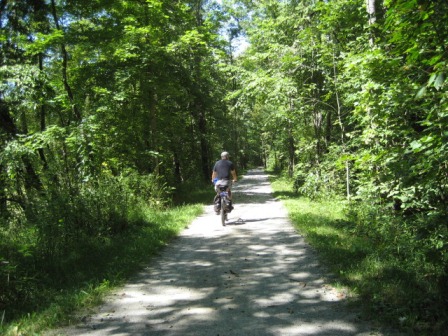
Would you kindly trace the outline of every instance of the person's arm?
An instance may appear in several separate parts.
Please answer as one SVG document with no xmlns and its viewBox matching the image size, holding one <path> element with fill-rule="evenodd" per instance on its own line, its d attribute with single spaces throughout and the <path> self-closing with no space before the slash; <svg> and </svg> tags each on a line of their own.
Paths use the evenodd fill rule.
<svg viewBox="0 0 448 336">
<path fill-rule="evenodd" d="M 233 182 L 237 182 L 237 177 L 236 170 L 232 170 L 231 173 L 233 178 Z"/>
<path fill-rule="evenodd" d="M 212 183 L 213 181 L 216 177 L 217 176 L 217 172 L 216 171 L 212 171 L 212 175 L 211 179 Z"/>
</svg>

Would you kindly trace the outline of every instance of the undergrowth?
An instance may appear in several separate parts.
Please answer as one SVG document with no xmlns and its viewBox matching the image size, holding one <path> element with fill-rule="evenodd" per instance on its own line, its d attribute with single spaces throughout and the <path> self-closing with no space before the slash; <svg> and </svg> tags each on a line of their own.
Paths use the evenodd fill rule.
<svg viewBox="0 0 448 336">
<path fill-rule="evenodd" d="M 366 213 L 365 209 L 354 207 L 346 201 L 337 199 L 325 200 L 312 200 L 294 194 L 291 181 L 285 178 L 271 176 L 276 197 L 282 199 L 296 228 L 318 252 L 323 262 L 336 277 L 335 284 L 346 286 L 352 293 L 352 303 L 362 308 L 364 318 L 372 319 L 401 330 L 410 335 L 444 335 L 448 321 L 445 297 L 443 284 L 445 276 L 442 262 L 435 262 L 428 257 L 430 250 L 425 248 L 415 232 L 407 224 L 405 220 L 382 213 Z M 360 216 L 369 217 L 361 220 Z"/>
<path fill-rule="evenodd" d="M 8 280 L 10 285 L 14 285 L 15 291 L 11 293 L 16 296 L 15 306 L 9 305 L 0 310 L 0 334 L 7 336 L 26 335 L 38 335 L 44 330 L 75 322 L 82 317 L 77 315 L 100 303 L 106 294 L 123 283 L 139 270 L 190 222 L 203 211 L 202 203 L 180 205 L 161 208 L 150 206 L 149 202 L 137 206 L 122 219 L 125 226 L 119 233 L 92 237 L 86 234 L 67 245 L 65 253 L 56 256 L 52 259 L 39 262 L 37 256 L 33 256 L 33 264 L 25 254 L 20 259 L 23 266 L 28 262 L 34 268 L 20 273 L 15 269 L 10 272 L 15 275 Z M 27 232 L 28 240 L 32 240 L 34 232 Z M 10 235 L 2 235 L 13 239 Z M 7 272 L 7 264 L 3 271 Z M 26 273 L 34 276 L 26 277 Z"/>
</svg>

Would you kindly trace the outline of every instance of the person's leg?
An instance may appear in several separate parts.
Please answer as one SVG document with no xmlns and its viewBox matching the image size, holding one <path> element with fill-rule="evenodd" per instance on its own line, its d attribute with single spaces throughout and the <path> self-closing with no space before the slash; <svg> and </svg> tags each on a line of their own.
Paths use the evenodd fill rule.
<svg viewBox="0 0 448 336">
<path fill-rule="evenodd" d="M 220 202 L 220 198 L 218 194 L 216 194 L 213 201 L 214 206 L 214 210 L 217 215 L 220 214 L 220 209 L 221 205 Z"/>
<path fill-rule="evenodd" d="M 232 211 L 234 209 L 232 201 L 232 193 L 230 187 L 226 190 L 228 191 L 229 205 L 229 210 Z"/>
</svg>

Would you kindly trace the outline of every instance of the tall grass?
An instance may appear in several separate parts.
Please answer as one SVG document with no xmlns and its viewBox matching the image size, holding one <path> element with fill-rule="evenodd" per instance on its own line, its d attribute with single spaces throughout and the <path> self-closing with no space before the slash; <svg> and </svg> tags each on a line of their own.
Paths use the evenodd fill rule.
<svg viewBox="0 0 448 336">
<path fill-rule="evenodd" d="M 156 254 L 204 209 L 201 203 L 167 206 L 165 191 L 154 185 L 154 181 L 150 180 L 141 182 L 142 178 L 104 185 L 97 185 L 89 190 L 85 190 L 70 198 L 60 193 L 59 197 L 49 196 L 45 202 L 41 200 L 39 211 L 34 213 L 24 225 L 9 226 L 11 231 L 1 231 L 0 255 L 8 256 L 9 264 L 3 263 L 0 275 L 8 282 L 1 282 L 3 288 L 0 294 L 0 335 L 35 335 L 46 329 L 77 320 L 76 313 L 98 304 L 107 293 L 127 280 Z M 132 190 L 126 190 L 130 185 Z"/>
<path fill-rule="evenodd" d="M 406 222 L 383 214 L 351 207 L 346 201 L 336 199 L 311 201 L 307 198 L 297 196 L 292 189 L 293 183 L 285 178 L 271 177 L 276 197 L 282 199 L 296 228 L 305 236 L 307 241 L 317 250 L 323 263 L 336 275 L 335 284 L 346 286 L 352 294 L 352 302 L 360 308 L 366 318 L 373 319 L 397 328 L 410 335 L 445 335 L 447 319 L 446 303 L 438 279 L 443 279 L 443 266 L 431 261 L 414 232 L 406 226 Z M 358 216 L 365 216 L 364 220 L 359 220 Z"/>
</svg>

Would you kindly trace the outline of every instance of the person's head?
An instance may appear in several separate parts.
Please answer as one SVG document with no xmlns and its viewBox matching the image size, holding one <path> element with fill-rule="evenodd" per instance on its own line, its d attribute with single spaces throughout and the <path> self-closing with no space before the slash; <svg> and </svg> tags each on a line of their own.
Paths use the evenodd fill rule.
<svg viewBox="0 0 448 336">
<path fill-rule="evenodd" d="M 229 157 L 229 153 L 225 151 L 221 153 L 221 159 L 228 159 Z"/>
</svg>

